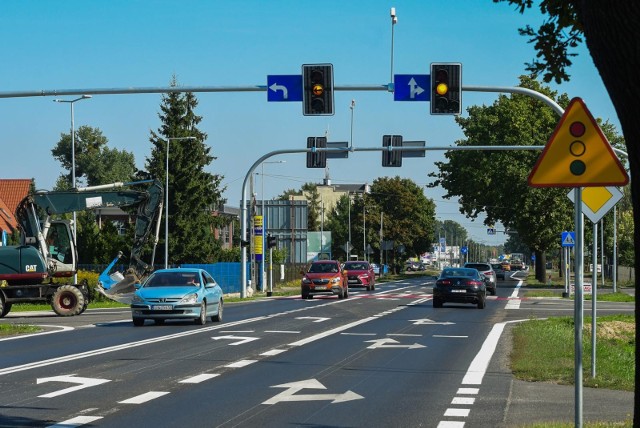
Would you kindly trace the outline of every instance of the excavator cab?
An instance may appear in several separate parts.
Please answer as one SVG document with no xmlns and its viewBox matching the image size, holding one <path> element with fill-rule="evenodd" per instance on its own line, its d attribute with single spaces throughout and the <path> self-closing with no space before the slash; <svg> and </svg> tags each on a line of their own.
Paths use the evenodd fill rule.
<svg viewBox="0 0 640 428">
<path fill-rule="evenodd" d="M 76 254 L 69 220 L 53 220 L 47 231 L 46 239 L 47 259 L 49 270 L 52 276 L 57 277 L 67 277 L 73 275 L 76 264 Z"/>
</svg>

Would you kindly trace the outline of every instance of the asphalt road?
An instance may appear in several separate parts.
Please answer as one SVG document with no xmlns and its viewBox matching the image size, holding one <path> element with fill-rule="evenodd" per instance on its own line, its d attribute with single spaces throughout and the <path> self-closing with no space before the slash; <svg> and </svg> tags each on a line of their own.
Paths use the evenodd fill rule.
<svg viewBox="0 0 640 428">
<path fill-rule="evenodd" d="M 275 427 L 292 426 L 327 427 L 419 427 L 504 426 L 518 419 L 509 409 L 514 407 L 513 379 L 504 364 L 508 350 L 504 340 L 510 323 L 531 318 L 573 314 L 572 302 L 565 300 L 518 299 L 522 294 L 515 281 L 499 283 L 498 296 L 488 298 L 487 307 L 480 311 L 473 305 L 446 304 L 441 310 L 432 308 L 430 279 L 419 277 L 378 286 L 374 292 L 352 289 L 349 299 L 325 298 L 274 298 L 226 305 L 223 322 L 200 326 L 178 321 L 159 326 L 132 327 L 129 310 L 89 310 L 77 317 L 61 318 L 50 313 L 10 314 L 0 321 L 46 325 L 46 333 L 0 340 L 0 427 L 141 426 Z M 633 311 L 633 305 L 599 303 L 598 313 Z"/>
</svg>

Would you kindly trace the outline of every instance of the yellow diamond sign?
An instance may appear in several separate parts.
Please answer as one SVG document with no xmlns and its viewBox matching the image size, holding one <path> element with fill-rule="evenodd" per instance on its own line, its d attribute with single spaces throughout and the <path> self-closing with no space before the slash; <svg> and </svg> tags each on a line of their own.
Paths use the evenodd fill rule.
<svg viewBox="0 0 640 428">
<path fill-rule="evenodd" d="M 623 193 L 616 187 L 585 187 L 582 192 L 582 212 L 594 223 L 598 222 L 604 215 L 608 213 L 623 196 Z M 575 203 L 574 196 L 575 191 L 571 190 L 567 195 L 571 201 Z"/>
</svg>

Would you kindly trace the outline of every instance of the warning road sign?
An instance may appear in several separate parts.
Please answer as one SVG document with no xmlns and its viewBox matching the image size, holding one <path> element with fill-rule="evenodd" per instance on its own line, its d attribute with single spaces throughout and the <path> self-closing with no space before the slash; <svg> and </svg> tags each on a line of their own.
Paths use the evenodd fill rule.
<svg viewBox="0 0 640 428">
<path fill-rule="evenodd" d="M 630 179 L 602 131 L 581 98 L 573 98 L 570 103 L 531 172 L 528 179 L 529 185 L 533 187 L 581 187 L 626 185 Z"/>
</svg>

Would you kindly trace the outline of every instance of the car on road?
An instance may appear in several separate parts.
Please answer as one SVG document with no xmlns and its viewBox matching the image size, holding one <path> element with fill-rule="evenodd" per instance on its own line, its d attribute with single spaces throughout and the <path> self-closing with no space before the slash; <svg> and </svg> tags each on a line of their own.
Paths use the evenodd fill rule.
<svg viewBox="0 0 640 428">
<path fill-rule="evenodd" d="M 375 290 L 375 275 L 373 266 L 366 261 L 349 261 L 344 263 L 343 268 L 346 271 L 348 287 L 364 287 L 368 291 Z"/>
<path fill-rule="evenodd" d="M 373 269 L 375 275 L 380 276 L 381 271 L 380 266 L 379 264 L 373 263 L 371 265 Z"/>
<path fill-rule="evenodd" d="M 487 288 L 491 295 L 496 295 L 497 289 L 497 276 L 490 263 L 478 262 L 467 262 L 463 267 L 476 269 L 483 274 L 489 278 L 489 284 Z"/>
<path fill-rule="evenodd" d="M 469 268 L 456 268 L 452 267 L 443 269 L 436 281 L 433 290 L 433 308 L 441 308 L 445 302 L 468 303 L 476 304 L 479 309 L 484 309 L 486 305 L 486 285 L 481 273 L 477 269 Z"/>
<path fill-rule="evenodd" d="M 496 278 L 499 279 L 505 279 L 505 271 L 501 263 L 491 263 L 491 265 L 493 269 L 496 274 Z"/>
<path fill-rule="evenodd" d="M 339 299 L 348 298 L 348 287 L 346 275 L 339 262 L 334 260 L 322 260 L 316 261 L 310 264 L 307 270 L 302 272 L 301 287 L 301 295 L 302 299 L 310 299 L 316 294 L 328 294 L 337 295 Z"/>
<path fill-rule="evenodd" d="M 133 325 L 138 326 L 143 326 L 146 319 L 152 319 L 157 324 L 163 324 L 165 320 L 182 319 L 192 319 L 197 325 L 204 325 L 209 317 L 215 322 L 222 322 L 223 310 L 223 293 L 221 288 L 210 274 L 203 269 L 181 268 L 160 269 L 153 273 L 141 284 L 135 284 L 136 290 L 133 296 L 131 306 Z"/>
</svg>

